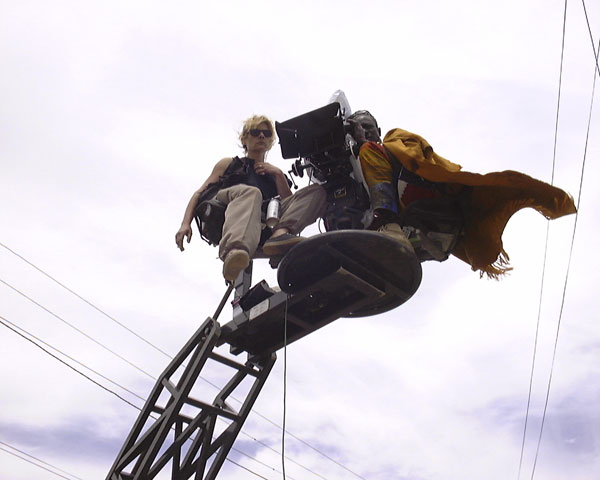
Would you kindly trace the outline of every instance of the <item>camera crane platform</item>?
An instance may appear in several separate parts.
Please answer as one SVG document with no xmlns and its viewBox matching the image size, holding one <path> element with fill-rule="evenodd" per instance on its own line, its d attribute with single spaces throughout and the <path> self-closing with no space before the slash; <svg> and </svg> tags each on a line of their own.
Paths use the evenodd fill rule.
<svg viewBox="0 0 600 480">
<path fill-rule="evenodd" d="M 166 477 L 170 466 L 172 480 L 214 480 L 222 467 L 276 360 L 277 350 L 340 318 L 370 316 L 393 309 L 405 302 L 415 293 L 421 282 L 421 261 L 447 259 L 463 232 L 464 212 L 460 199 L 442 197 L 415 201 L 404 210 L 401 223 L 415 251 L 380 232 L 366 231 L 370 202 L 355 149 L 356 144 L 348 130 L 346 111 L 338 101 L 276 125 L 284 159 L 297 158 L 291 172 L 298 176 L 308 173 L 312 180 L 321 183 L 327 192 L 327 207 L 322 218 L 327 231 L 300 242 L 280 259 L 272 259 L 271 264 L 277 267 L 278 286 L 272 288 L 263 280 L 252 287 L 252 263 L 228 289 L 214 315 L 208 318 L 161 374 L 110 471 L 106 480 L 147 480 Z M 223 218 L 225 206 L 210 199 L 197 206 L 196 217 L 200 233 L 211 232 L 218 237 L 202 236 L 214 245 L 219 242 L 221 229 L 215 226 L 215 218 Z M 199 400 L 197 379 L 224 378 L 223 368 L 229 369 L 230 379 L 210 400 Z M 233 319 L 222 326 L 216 320 L 234 288 Z M 213 349 L 229 344 L 232 357 L 216 353 Z M 215 365 L 221 370 L 218 377 L 207 376 L 207 369 Z M 238 362 L 233 356 L 246 353 L 245 363 Z M 228 400 L 238 400 L 242 406 L 234 410 Z"/>
<path fill-rule="evenodd" d="M 393 309 L 405 302 L 414 294 L 420 285 L 422 272 L 419 259 L 402 244 L 382 234 L 368 231 L 339 230 L 316 235 L 298 244 L 280 259 L 277 275 L 279 287 L 271 288 L 264 280 L 251 287 L 252 263 L 228 289 L 214 315 L 206 320 L 161 374 L 139 415 L 108 475 L 106 480 L 146 480 L 165 477 L 170 470 L 171 480 L 197 479 L 215 480 L 276 360 L 277 350 L 340 318 L 369 316 Z M 201 373 L 212 364 L 230 369 L 230 379 L 211 400 L 198 400 L 192 391 Z M 236 292 L 232 320 L 222 326 L 216 321 L 234 287 Z M 223 344 L 229 344 L 232 355 L 247 354 L 247 361 L 242 363 L 212 351 Z M 243 382 L 245 396 L 239 409 L 235 409 L 227 402 Z M 227 424 L 225 428 L 217 428 L 217 420 Z"/>
</svg>

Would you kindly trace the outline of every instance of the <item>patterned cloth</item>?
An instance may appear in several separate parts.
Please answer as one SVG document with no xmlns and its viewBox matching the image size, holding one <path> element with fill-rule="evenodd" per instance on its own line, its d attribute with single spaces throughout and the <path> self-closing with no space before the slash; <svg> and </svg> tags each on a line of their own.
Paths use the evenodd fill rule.
<svg viewBox="0 0 600 480">
<path fill-rule="evenodd" d="M 507 222 L 514 213 L 523 208 L 532 207 L 550 220 L 577 212 L 572 197 L 560 189 L 516 171 L 492 172 L 484 175 L 463 171 L 461 167 L 436 154 L 425 139 L 413 133 L 397 128 L 388 132 L 383 140 L 383 146 L 370 142 L 364 144 L 360 151 L 361 166 L 370 192 L 377 190 L 377 184 L 395 185 L 401 167 L 431 182 L 443 184 L 445 192 L 459 193 L 467 187 L 471 187 L 468 200 L 468 216 L 464 234 L 452 254 L 471 265 L 472 269 L 493 278 L 497 278 L 511 269 L 508 265 L 509 258 L 504 250 L 501 237 Z M 405 204 L 415 199 L 415 194 L 409 200 L 406 189 L 400 200 Z M 372 207 L 377 208 L 376 202 Z M 402 208 L 402 204 L 395 208 Z"/>
</svg>

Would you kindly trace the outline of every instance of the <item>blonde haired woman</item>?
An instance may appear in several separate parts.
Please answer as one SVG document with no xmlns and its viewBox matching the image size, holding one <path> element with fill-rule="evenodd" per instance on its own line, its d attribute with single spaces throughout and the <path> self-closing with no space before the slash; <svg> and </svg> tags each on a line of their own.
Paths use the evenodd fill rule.
<svg viewBox="0 0 600 480">
<path fill-rule="evenodd" d="M 279 196 L 281 200 L 279 223 L 274 227 L 272 237 L 264 244 L 264 252 L 269 255 L 280 255 L 303 239 L 297 235 L 301 230 L 321 216 L 325 207 L 326 193 L 320 185 L 311 185 L 292 195 L 286 177 L 280 169 L 265 161 L 266 154 L 275 143 L 275 132 L 273 124 L 269 118 L 261 115 L 255 115 L 244 121 L 239 137 L 245 156 L 224 158 L 217 163 L 209 177 L 193 195 L 186 208 L 181 226 L 175 237 L 177 245 L 182 252 L 185 237 L 190 242 L 192 235 L 191 224 L 200 195 L 211 185 L 221 183 L 215 198 L 227 205 L 219 249 L 219 257 L 224 261 L 223 276 L 229 282 L 233 282 L 242 270 L 247 267 L 259 244 L 261 236 L 261 208 L 264 200 Z"/>
</svg>

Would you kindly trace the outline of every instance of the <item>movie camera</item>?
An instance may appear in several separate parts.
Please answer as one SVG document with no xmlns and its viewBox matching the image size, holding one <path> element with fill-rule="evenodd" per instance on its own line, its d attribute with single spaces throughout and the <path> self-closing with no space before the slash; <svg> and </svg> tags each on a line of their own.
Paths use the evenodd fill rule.
<svg viewBox="0 0 600 480">
<path fill-rule="evenodd" d="M 290 172 L 300 177 L 307 171 L 312 180 L 323 185 L 328 194 L 326 211 L 323 218 L 326 231 L 345 230 L 362 230 L 371 223 L 373 217 L 366 185 L 358 157 L 358 145 L 352 136 L 353 130 L 342 114 L 342 108 L 339 102 L 333 102 L 325 106 L 283 122 L 275 122 L 280 142 L 283 159 L 297 158 Z M 450 196 L 445 194 L 443 185 L 435 185 L 427 182 L 440 193 L 436 198 L 417 200 L 408 205 L 399 215 L 399 222 L 413 245 L 419 260 L 446 260 L 464 231 L 465 211 L 465 200 L 469 193 L 466 189 L 461 196 Z M 409 183 L 421 183 L 427 181 L 405 169 L 399 178 Z"/>
<path fill-rule="evenodd" d="M 320 108 L 282 122 L 276 122 L 276 130 L 279 137 L 283 159 L 296 159 L 289 173 L 301 177 L 307 173 L 313 182 L 321 184 L 327 193 L 327 206 L 322 218 L 326 232 L 342 230 L 364 230 L 371 222 L 373 218 L 369 197 L 358 157 L 358 146 L 352 135 L 353 129 L 345 119 L 340 102 L 332 102 Z M 400 213 L 399 222 L 411 242 L 420 261 L 435 259 L 441 261 L 447 259 L 464 231 L 465 213 L 465 202 L 470 191 L 466 190 L 459 196 L 445 195 L 441 184 L 436 198 L 418 200 L 411 203 Z M 220 242 L 226 206 L 217 201 L 211 194 L 197 204 L 195 217 L 201 237 L 214 246 Z M 407 171 L 399 178 L 409 183 L 425 181 L 420 177 Z"/>
<path fill-rule="evenodd" d="M 323 185 L 328 195 L 327 208 L 323 218 L 326 230 L 361 229 L 370 222 L 369 199 L 363 180 L 362 172 L 358 158 L 358 146 L 352 136 L 352 128 L 343 118 L 340 103 L 334 102 L 283 122 L 276 122 L 276 130 L 279 137 L 283 159 L 296 159 L 290 172 L 297 176 L 303 177 L 305 170 L 312 180 Z"/>
</svg>

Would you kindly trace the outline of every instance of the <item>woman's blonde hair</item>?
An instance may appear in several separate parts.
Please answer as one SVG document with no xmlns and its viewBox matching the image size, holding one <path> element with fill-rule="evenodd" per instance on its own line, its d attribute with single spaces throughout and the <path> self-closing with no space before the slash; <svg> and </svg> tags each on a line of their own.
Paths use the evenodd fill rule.
<svg viewBox="0 0 600 480">
<path fill-rule="evenodd" d="M 242 148 L 247 151 L 245 140 L 249 134 L 249 130 L 257 128 L 262 123 L 267 123 L 269 127 L 273 134 L 270 138 L 266 138 L 269 150 L 275 144 L 276 138 L 276 134 L 273 122 L 267 117 L 263 115 L 253 115 L 244 121 L 243 123 L 241 132 L 239 134 L 239 139 L 241 143 Z"/>
</svg>

